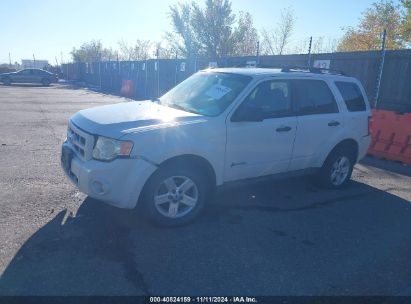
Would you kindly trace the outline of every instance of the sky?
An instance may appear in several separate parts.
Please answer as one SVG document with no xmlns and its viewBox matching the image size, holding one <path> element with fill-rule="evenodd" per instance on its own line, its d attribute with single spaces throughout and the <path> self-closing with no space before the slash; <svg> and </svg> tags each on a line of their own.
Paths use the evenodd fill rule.
<svg viewBox="0 0 411 304">
<path fill-rule="evenodd" d="M 147 39 L 153 41 L 164 41 L 164 33 L 171 30 L 170 20 L 168 16 L 169 6 L 175 4 L 178 0 L 119 0 L 115 1 L 103 0 L 14 0 L 0 2 L 0 63 L 9 63 L 9 52 L 12 61 L 21 63 L 21 59 L 32 59 L 34 55 L 37 60 L 46 59 L 52 64 L 60 63 L 61 59 L 66 62 L 71 60 L 70 52 L 73 47 L 78 47 L 84 42 L 95 39 L 101 41 L 105 47 L 117 48 L 119 39 L 130 42 L 140 39 Z M 259 31 L 263 28 L 273 28 L 277 23 L 282 9 L 290 7 L 294 10 L 296 21 L 291 43 L 296 43 L 309 36 L 333 39 L 341 37 L 343 33 L 342 28 L 356 25 L 363 11 L 375 0 L 232 0 L 232 7 L 234 12 L 247 11 L 251 13 L 254 19 L 254 25 Z M 204 0 L 198 1 L 202 4 Z"/>
</svg>

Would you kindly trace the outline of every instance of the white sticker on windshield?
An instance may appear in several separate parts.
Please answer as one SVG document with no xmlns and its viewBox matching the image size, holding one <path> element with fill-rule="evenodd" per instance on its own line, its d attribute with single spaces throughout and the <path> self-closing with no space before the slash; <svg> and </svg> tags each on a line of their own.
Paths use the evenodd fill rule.
<svg viewBox="0 0 411 304">
<path fill-rule="evenodd" d="M 221 99 L 224 96 L 231 91 L 231 89 L 227 87 L 222 85 L 217 84 L 215 85 L 214 85 L 207 91 L 205 93 L 207 96 L 217 100 Z"/>
</svg>

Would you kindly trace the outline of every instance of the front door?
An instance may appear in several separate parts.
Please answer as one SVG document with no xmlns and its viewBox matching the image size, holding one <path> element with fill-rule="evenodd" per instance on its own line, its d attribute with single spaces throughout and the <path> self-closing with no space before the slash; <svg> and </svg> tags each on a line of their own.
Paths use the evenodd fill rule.
<svg viewBox="0 0 411 304">
<path fill-rule="evenodd" d="M 12 81 L 18 83 L 28 83 L 32 81 L 32 69 L 26 69 L 19 71 L 14 77 Z"/>
<path fill-rule="evenodd" d="M 287 171 L 291 158 L 296 131 L 297 119 L 294 115 L 289 81 L 285 80 L 266 80 L 258 85 L 238 108 L 227 122 L 227 140 L 225 166 L 225 181 L 230 181 L 268 175 Z"/>
</svg>

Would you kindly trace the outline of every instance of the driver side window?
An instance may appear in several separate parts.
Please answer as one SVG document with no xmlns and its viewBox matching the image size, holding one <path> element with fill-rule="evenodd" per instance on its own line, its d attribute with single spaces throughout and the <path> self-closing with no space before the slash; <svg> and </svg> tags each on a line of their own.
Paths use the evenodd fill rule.
<svg viewBox="0 0 411 304">
<path fill-rule="evenodd" d="M 256 109 L 262 113 L 264 119 L 276 118 L 280 117 L 289 116 L 292 112 L 292 108 L 290 84 L 288 80 L 271 80 L 258 84 L 245 100 L 240 107 L 243 111 L 249 109 L 251 110 Z"/>
</svg>

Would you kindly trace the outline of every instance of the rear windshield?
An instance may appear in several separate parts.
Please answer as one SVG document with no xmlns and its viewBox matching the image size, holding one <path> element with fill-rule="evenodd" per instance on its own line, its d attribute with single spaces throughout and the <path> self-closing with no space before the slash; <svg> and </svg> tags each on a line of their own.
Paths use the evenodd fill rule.
<svg viewBox="0 0 411 304">
<path fill-rule="evenodd" d="M 348 111 L 352 112 L 361 111 L 365 111 L 366 109 L 364 98 L 360 89 L 357 84 L 349 82 L 336 82 L 336 85 L 342 96 L 344 100 L 347 107 Z"/>
</svg>

